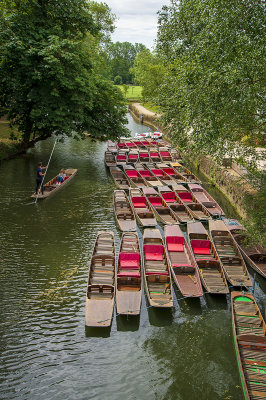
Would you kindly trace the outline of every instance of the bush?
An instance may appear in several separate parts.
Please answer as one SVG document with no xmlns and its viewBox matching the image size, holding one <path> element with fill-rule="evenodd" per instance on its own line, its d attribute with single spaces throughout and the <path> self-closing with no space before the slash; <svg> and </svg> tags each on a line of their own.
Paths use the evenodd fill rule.
<svg viewBox="0 0 266 400">
<path fill-rule="evenodd" d="M 117 85 L 121 85 L 122 84 L 122 80 L 121 76 L 116 76 L 114 79 L 114 84 Z"/>
</svg>

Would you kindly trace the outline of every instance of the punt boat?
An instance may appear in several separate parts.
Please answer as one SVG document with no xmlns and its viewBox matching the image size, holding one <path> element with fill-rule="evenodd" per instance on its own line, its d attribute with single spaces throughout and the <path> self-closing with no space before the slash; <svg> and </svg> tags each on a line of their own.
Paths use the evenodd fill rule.
<svg viewBox="0 0 266 400">
<path fill-rule="evenodd" d="M 194 218 L 203 221 L 207 221 L 212 218 L 209 212 L 195 197 L 192 193 L 187 191 L 187 192 L 183 191 L 183 189 L 180 193 L 178 190 L 174 190 L 182 202 L 190 211 Z"/>
<path fill-rule="evenodd" d="M 110 167 L 110 173 L 117 187 L 122 190 L 125 190 L 130 188 L 130 183 L 125 173 L 118 167 Z"/>
<path fill-rule="evenodd" d="M 133 188 L 129 190 L 129 195 L 132 207 L 135 213 L 136 217 L 137 220 L 140 225 L 144 227 L 150 227 L 155 226 L 158 224 L 157 223 L 154 212 L 150 204 L 147 200 L 143 194 L 140 189 L 134 189 Z"/>
<path fill-rule="evenodd" d="M 209 220 L 209 232 L 221 262 L 227 279 L 231 285 L 236 286 L 253 286 L 244 260 L 238 247 L 231 234 L 224 224 L 222 220 Z"/>
<path fill-rule="evenodd" d="M 223 221 L 231 233 L 240 249 L 246 262 L 257 272 L 265 278 L 266 278 L 266 251 L 261 245 L 257 244 L 250 243 L 247 236 L 247 232 L 243 225 L 241 225 L 239 221 L 235 220 L 227 219 L 223 219 Z"/>
<path fill-rule="evenodd" d="M 224 216 L 225 214 L 221 207 L 219 205 L 214 199 L 201 185 L 197 184 L 188 184 L 188 186 L 189 190 L 193 193 L 194 197 L 208 210 L 212 217 L 217 217 Z"/>
<path fill-rule="evenodd" d="M 138 168 L 136 165 L 136 168 L 139 173 L 146 182 L 147 184 L 147 186 L 155 187 L 162 186 L 163 184 L 155 175 L 151 173 L 151 171 L 145 168 Z"/>
<path fill-rule="evenodd" d="M 138 234 L 134 232 L 124 232 L 122 238 L 117 263 L 116 286 L 116 309 L 118 314 L 131 315 L 139 315 L 140 313 L 142 293 L 142 259 L 140 249 Z"/>
<path fill-rule="evenodd" d="M 229 293 L 229 291 L 222 265 L 213 244 L 210 239 L 206 230 L 201 222 L 195 222 L 187 225 L 188 236 L 200 273 L 201 280 L 203 285 L 208 293 L 217 294 L 225 294 Z"/>
<path fill-rule="evenodd" d="M 161 195 L 164 199 L 167 204 L 175 214 L 177 218 L 180 223 L 188 223 L 193 222 L 195 221 L 193 216 L 190 210 L 185 206 L 177 195 L 175 191 L 170 189 L 168 186 L 161 186 L 163 187 L 158 187 L 158 190 Z M 181 190 L 188 191 L 181 185 L 177 185 L 173 187 L 176 189 L 181 188 L 179 190 L 183 191 Z"/>
<path fill-rule="evenodd" d="M 52 195 L 52 194 L 56 193 L 70 182 L 76 174 L 77 173 L 77 169 L 66 169 L 65 172 L 66 176 L 63 183 L 57 184 L 57 175 L 44 185 L 44 191 L 43 195 L 40 188 L 38 194 L 34 193 L 31 196 L 31 198 L 35 198 L 38 197 L 38 199 L 45 199 Z"/>
<path fill-rule="evenodd" d="M 245 400 L 266 400 L 266 383 L 265 379 L 266 373 L 266 325 L 256 302 L 252 294 L 243 292 L 237 292 L 235 291 L 231 293 L 232 323 L 234 342 L 241 382 Z"/>
<path fill-rule="evenodd" d="M 139 172 L 133 167 L 129 165 L 125 165 L 127 166 L 124 166 L 125 175 L 126 174 L 128 179 L 133 187 L 142 188 L 147 187 L 148 185 L 148 184 L 143 178 Z"/>
<path fill-rule="evenodd" d="M 115 190 L 114 192 L 113 199 L 113 203 L 114 211 L 117 223 L 121 231 L 136 231 L 136 220 L 134 212 L 132 208 L 132 206 L 124 190 Z"/>
<path fill-rule="evenodd" d="M 173 161 L 172 155 L 171 154 L 168 148 L 169 147 L 160 147 L 159 150 L 159 154 L 162 161 L 162 162 L 169 161 Z"/>
<path fill-rule="evenodd" d="M 134 149 L 135 150 L 130 150 L 128 154 L 128 160 L 127 158 L 128 163 L 130 163 L 134 164 L 138 162 L 139 160 L 139 151 Z"/>
<path fill-rule="evenodd" d="M 106 150 L 105 153 L 104 157 L 105 165 L 108 167 L 112 167 L 116 166 L 116 153 L 114 153 L 108 150 Z"/>
<path fill-rule="evenodd" d="M 203 296 L 203 292 L 199 272 L 195 258 L 185 238 L 183 233 L 178 225 L 168 225 L 164 227 L 165 243 L 169 260 L 173 279 L 180 291 L 184 297 L 196 297 Z"/>
<path fill-rule="evenodd" d="M 169 264 L 163 240 L 159 229 L 145 229 L 143 236 L 143 257 L 144 283 L 149 305 L 156 307 L 173 307 L 172 285 Z"/>
<path fill-rule="evenodd" d="M 201 183 L 201 181 L 197 178 L 195 174 L 194 174 L 188 169 L 182 165 L 178 162 L 171 162 L 170 165 L 179 173 L 184 177 L 187 178 L 185 179 L 191 183 Z"/>
<path fill-rule="evenodd" d="M 159 221 L 165 224 L 173 224 L 177 223 L 178 224 L 179 222 L 175 214 L 160 194 L 153 188 L 142 188 L 144 195 L 152 207 L 154 211 L 155 215 Z"/>
<path fill-rule="evenodd" d="M 159 168 L 149 167 L 149 169 L 154 175 L 155 176 L 165 185 L 170 185 L 174 182 L 175 182 L 173 178 L 166 173 L 161 169 Z"/>
<path fill-rule="evenodd" d="M 86 299 L 85 320 L 86 327 L 107 327 L 111 325 L 113 313 L 115 290 L 115 253 L 114 234 L 110 231 L 99 231 L 94 246 L 89 266 L 89 270 Z"/>
</svg>

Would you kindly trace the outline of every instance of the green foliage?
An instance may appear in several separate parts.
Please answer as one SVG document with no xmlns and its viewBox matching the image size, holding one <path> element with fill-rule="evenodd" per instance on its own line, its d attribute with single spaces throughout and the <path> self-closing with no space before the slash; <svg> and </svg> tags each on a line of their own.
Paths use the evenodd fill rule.
<svg viewBox="0 0 266 400">
<path fill-rule="evenodd" d="M 131 85 L 127 87 L 129 88 L 126 94 L 125 93 L 125 97 L 127 100 L 134 101 L 141 101 L 142 97 L 142 88 L 141 86 L 137 86 Z M 117 85 L 117 89 L 118 87 L 124 95 L 123 85 Z"/>
<path fill-rule="evenodd" d="M 8 118 L 22 134 L 22 139 L 25 144 L 48 137 L 53 133 L 59 135 L 80 134 L 87 130 L 92 136 L 100 137 L 104 134 L 113 138 L 125 133 L 124 123 L 126 111 L 121 93 L 108 81 L 101 74 L 100 66 L 103 59 L 101 52 L 101 47 L 104 40 L 101 30 L 101 21 L 104 15 L 110 15 L 107 6 L 100 5 L 100 12 L 96 15 L 97 6 L 82 0 L 58 2 L 56 7 L 48 0 L 26 0 L 17 3 L 8 2 L 4 10 L 0 15 L 0 48 L 1 52 L 0 69 L 0 115 L 8 114 Z M 103 27 L 106 36 L 108 17 Z"/>
<path fill-rule="evenodd" d="M 128 42 L 116 42 L 114 43 L 110 43 L 106 48 L 108 56 L 108 63 L 110 67 L 110 77 L 113 81 L 117 75 L 121 76 L 123 84 L 129 84 L 133 83 L 133 77 L 131 71 L 130 71 L 133 65 L 136 55 L 147 48 L 142 44 L 137 43 L 134 45 Z"/>
<path fill-rule="evenodd" d="M 163 83 L 160 87 L 160 104 L 164 113 L 164 122 L 168 125 L 171 135 L 176 137 L 182 146 L 213 155 L 217 159 L 221 160 L 227 151 L 240 163 L 251 166 L 258 156 L 255 149 L 257 141 L 263 134 L 265 91 L 265 79 L 266 75 L 264 58 L 265 42 L 264 22 L 265 18 L 265 6 L 262 1 L 246 0 L 182 0 L 162 9 L 159 15 L 159 31 L 157 43 L 157 51 L 167 68 Z"/>
<path fill-rule="evenodd" d="M 126 96 L 128 92 L 129 88 L 130 87 L 126 84 L 124 84 L 122 85 L 124 94 Z"/>
<path fill-rule="evenodd" d="M 117 85 L 121 85 L 122 84 L 122 80 L 121 76 L 117 75 L 114 79 L 114 84 Z"/>
<path fill-rule="evenodd" d="M 156 97 L 158 96 L 158 92 L 159 88 L 162 83 L 164 76 L 166 70 L 162 63 L 160 59 L 157 55 L 152 53 L 147 48 L 145 50 L 137 54 L 135 59 L 133 68 L 131 70 L 135 77 L 135 79 L 143 88 L 142 94 L 144 99 L 149 100 L 155 102 Z"/>
</svg>

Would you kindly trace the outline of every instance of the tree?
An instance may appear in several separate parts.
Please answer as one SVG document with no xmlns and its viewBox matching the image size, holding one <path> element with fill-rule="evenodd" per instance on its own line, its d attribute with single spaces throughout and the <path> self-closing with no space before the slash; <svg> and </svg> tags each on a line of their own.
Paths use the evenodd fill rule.
<svg viewBox="0 0 266 400">
<path fill-rule="evenodd" d="M 142 51 L 147 48 L 142 44 L 137 43 L 134 45 L 128 42 L 115 42 L 107 46 L 107 50 L 110 68 L 110 78 L 113 80 L 115 76 L 119 75 L 122 79 L 122 83 L 128 84 L 133 82 L 132 75 L 130 71 L 133 66 L 134 60 L 138 52 Z"/>
<path fill-rule="evenodd" d="M 121 76 L 117 75 L 114 79 L 114 84 L 117 85 L 121 85 L 122 84 L 122 80 Z"/>
<path fill-rule="evenodd" d="M 102 38 L 101 25 L 102 16 L 96 20 L 96 5 L 92 2 L 94 9 L 90 10 L 90 4 L 83 0 L 66 0 L 55 3 L 48 0 L 25 0 L 20 2 L 6 2 L 4 8 L 0 14 L 0 58 L 0 115 L 7 113 L 9 120 L 22 134 L 22 140 L 25 147 L 39 140 L 47 138 L 53 133 L 57 135 L 67 135 L 80 134 L 85 131 L 96 137 L 100 137 L 104 134 L 114 138 L 125 133 L 124 123 L 126 111 L 121 93 L 100 74 L 99 67 L 102 57 L 98 52 Z M 105 6 L 106 14 L 101 7 L 101 15 L 110 16 L 109 9 Z M 108 22 L 103 29 L 107 33 Z"/>
<path fill-rule="evenodd" d="M 265 14 L 265 7 L 262 1 L 246 0 L 184 0 L 172 3 L 170 7 L 164 7 L 159 15 L 159 30 L 157 44 L 157 50 L 168 69 L 160 89 L 160 104 L 164 113 L 164 121 L 168 125 L 170 133 L 184 146 L 205 152 L 221 159 L 227 151 L 237 157 L 239 162 L 249 161 L 252 154 L 256 158 L 255 143 L 263 134 L 263 122 L 265 115 L 265 70 L 264 53 L 265 39 L 263 25 Z"/>
</svg>

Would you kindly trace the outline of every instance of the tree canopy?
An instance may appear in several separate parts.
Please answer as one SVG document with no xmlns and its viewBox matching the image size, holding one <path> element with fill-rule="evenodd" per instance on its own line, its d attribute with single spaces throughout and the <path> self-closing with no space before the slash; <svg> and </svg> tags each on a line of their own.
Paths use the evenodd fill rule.
<svg viewBox="0 0 266 400">
<path fill-rule="evenodd" d="M 196 149 L 221 158 L 227 153 L 233 154 L 240 160 L 244 158 L 251 160 L 251 155 L 256 153 L 254 149 L 263 135 L 265 112 L 265 39 L 264 33 L 265 5 L 261 0 L 181 0 L 178 2 L 172 1 L 169 7 L 163 7 L 159 14 L 158 27 L 157 52 L 165 66 L 166 72 L 160 86 L 159 100 L 169 132 L 182 146 Z"/>
<path fill-rule="evenodd" d="M 88 131 L 92 136 L 99 137 L 106 135 L 113 138 L 125 133 L 125 109 L 121 93 L 104 77 L 100 66 L 104 60 L 101 44 L 113 28 L 114 17 L 106 5 L 93 2 L 89 3 L 84 0 L 69 0 L 52 2 L 48 0 L 25 0 L 17 2 L 6 1 L 0 11 L 0 115 L 7 114 L 10 121 L 22 134 L 22 139 L 25 144 L 49 137 L 53 133 L 59 135 L 73 135 Z"/>
</svg>

